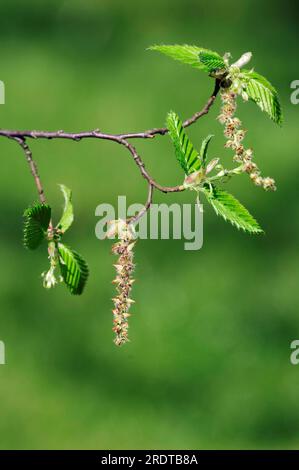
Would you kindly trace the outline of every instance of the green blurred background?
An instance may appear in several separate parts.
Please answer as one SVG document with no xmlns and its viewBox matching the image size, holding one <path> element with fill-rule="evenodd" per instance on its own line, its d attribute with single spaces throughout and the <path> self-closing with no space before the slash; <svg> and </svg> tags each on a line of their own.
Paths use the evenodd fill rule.
<svg viewBox="0 0 299 470">
<path fill-rule="evenodd" d="M 275 177 L 278 187 L 277 193 L 265 193 L 242 177 L 230 183 L 230 189 L 249 209 L 265 228 L 266 236 L 253 237 L 237 231 L 206 208 L 203 249 L 197 252 L 184 251 L 182 241 L 140 241 L 136 247 L 137 279 L 133 292 L 136 303 L 130 329 L 131 343 L 118 350 L 112 343 L 111 306 L 113 267 L 109 241 L 98 241 L 94 235 L 96 206 L 102 202 L 116 203 L 118 194 L 127 194 L 129 203 L 145 201 L 146 186 L 125 150 L 114 144 L 100 141 L 31 141 L 48 198 L 58 218 L 62 203 L 57 184 L 62 182 L 73 189 L 76 220 L 65 240 L 89 260 L 91 275 L 85 294 L 81 298 L 72 297 L 62 286 L 49 292 L 41 288 L 40 274 L 47 266 L 45 247 L 31 254 L 22 248 L 22 212 L 37 196 L 25 160 L 17 144 L 1 138 L 0 190 L 1 203 L 0 340 L 5 341 L 7 365 L 0 367 L 0 448 L 5 449 L 83 449 L 299 448 L 299 367 L 290 365 L 290 341 L 299 338 L 298 239 L 299 230 L 297 133 L 299 108 L 290 104 L 290 82 L 298 78 L 298 22 L 296 1 L 185 1 L 57 0 L 2 0 L 0 24 L 1 79 L 6 85 L 6 104 L 0 108 L 2 128 L 85 130 L 97 128 L 108 132 L 137 131 L 164 124 L 167 111 L 174 109 L 186 118 L 202 106 L 212 89 L 211 79 L 204 74 L 145 49 L 153 43 L 192 43 L 222 52 L 230 51 L 235 59 L 249 49 L 255 54 L 251 64 L 274 83 L 281 95 L 285 118 L 283 129 L 275 125 L 253 104 L 240 104 L 238 113 L 249 130 L 245 143 L 254 148 L 257 161 L 265 174 Z M 164 185 L 181 184 L 182 176 L 167 137 L 136 144 L 153 176 Z M 215 107 L 189 131 L 196 145 L 209 133 L 216 133 L 209 155 L 221 155 L 229 163 L 232 152 L 223 149 L 222 127 L 216 122 L 219 99 Z M 171 195 L 155 194 L 155 202 L 192 202 L 194 194 Z"/>
</svg>

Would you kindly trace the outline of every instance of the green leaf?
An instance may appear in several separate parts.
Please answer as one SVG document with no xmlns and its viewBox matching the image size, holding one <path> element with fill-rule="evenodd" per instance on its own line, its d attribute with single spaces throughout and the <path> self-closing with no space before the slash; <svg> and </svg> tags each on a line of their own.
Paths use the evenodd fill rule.
<svg viewBox="0 0 299 470">
<path fill-rule="evenodd" d="M 178 160 L 186 175 L 188 175 L 200 169 L 202 163 L 199 157 L 198 153 L 194 148 L 189 138 L 185 132 L 183 126 L 182 122 L 176 113 L 171 111 L 167 116 L 167 127 L 171 138 L 175 148 L 175 153 Z"/>
<path fill-rule="evenodd" d="M 157 51 L 170 57 L 176 60 L 202 70 L 209 71 L 209 65 L 211 65 L 211 59 L 209 63 L 208 56 L 209 55 L 214 57 L 214 60 L 216 60 L 216 56 L 220 61 L 221 56 L 214 52 L 204 48 L 199 47 L 192 45 L 155 45 L 150 47 L 149 46 L 149 50 Z M 204 53 L 208 55 L 207 56 L 203 56 L 204 62 L 201 61 L 199 55 Z M 204 63 L 206 60 L 208 63 Z"/>
<path fill-rule="evenodd" d="M 74 218 L 72 200 L 72 193 L 70 189 L 65 186 L 66 185 L 60 184 L 62 185 L 59 185 L 64 197 L 65 202 L 62 216 L 57 226 L 63 233 L 70 227 L 73 222 Z"/>
<path fill-rule="evenodd" d="M 211 140 L 214 136 L 215 135 L 209 134 L 202 142 L 202 143 L 199 155 L 203 163 L 204 164 L 206 160 L 207 156 L 207 152 L 209 144 Z"/>
<path fill-rule="evenodd" d="M 84 259 L 79 254 L 68 247 L 61 243 L 58 243 L 57 247 L 59 256 L 59 263 L 61 271 L 61 274 L 66 285 L 69 289 L 72 294 L 77 295 L 83 294 L 82 293 L 85 285 L 89 274 L 88 266 Z"/>
<path fill-rule="evenodd" d="M 25 221 L 24 219 L 23 236 L 23 242 L 26 248 L 31 249 L 36 249 L 46 237 L 51 217 L 51 207 L 46 204 L 35 203 L 34 205 L 26 209 L 24 213 Z"/>
<path fill-rule="evenodd" d="M 250 99 L 256 103 L 261 109 L 269 115 L 272 120 L 278 124 L 282 124 L 283 119 L 281 107 L 278 94 L 276 90 L 272 85 L 266 78 L 259 74 L 253 71 L 247 70 L 242 70 L 242 74 L 245 78 L 244 82 L 246 86 L 245 91 L 248 95 Z"/>
<path fill-rule="evenodd" d="M 223 190 L 218 187 L 211 185 L 211 189 L 208 185 L 203 186 L 203 191 L 209 202 L 213 207 L 217 215 L 221 215 L 224 219 L 229 221 L 235 226 L 239 229 L 252 233 L 262 233 L 263 231 L 258 223 L 243 205 L 236 199 L 230 194 Z"/>
<path fill-rule="evenodd" d="M 202 64 L 203 64 L 204 68 L 204 70 L 210 73 L 212 73 L 221 70 L 225 71 L 227 68 L 225 63 L 223 59 L 219 54 L 212 51 L 201 51 L 199 54 L 199 59 Z"/>
</svg>

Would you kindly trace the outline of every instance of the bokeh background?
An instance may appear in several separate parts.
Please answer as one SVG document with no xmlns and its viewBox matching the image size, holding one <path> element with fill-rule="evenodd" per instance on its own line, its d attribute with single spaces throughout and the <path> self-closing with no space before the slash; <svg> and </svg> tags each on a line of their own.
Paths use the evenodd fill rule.
<svg viewBox="0 0 299 470">
<path fill-rule="evenodd" d="M 296 2 L 263 1 L 127 0 L 51 0 L 2 0 L 0 20 L 0 79 L 6 83 L 6 104 L 0 108 L 2 128 L 86 130 L 97 128 L 107 132 L 136 131 L 164 124 L 167 111 L 174 109 L 186 118 L 202 106 L 212 89 L 211 79 L 204 74 L 145 49 L 153 43 L 192 43 L 222 52 L 231 51 L 235 59 L 249 49 L 255 54 L 251 64 L 274 83 L 281 95 L 286 123 L 280 129 L 253 104 L 240 104 L 238 113 L 249 130 L 245 143 L 252 148 L 263 172 L 276 178 L 278 189 L 273 195 L 251 185 L 246 176 L 231 182 L 229 189 L 252 211 L 267 233 L 256 237 L 240 233 L 206 208 L 204 222 L 204 247 L 198 252 L 184 251 L 182 241 L 139 241 L 136 251 L 137 279 L 134 289 L 135 306 L 130 329 L 131 343 L 119 350 L 112 344 L 111 307 L 113 268 L 109 241 L 98 241 L 94 235 L 96 206 L 103 202 L 116 203 L 118 195 L 127 194 L 129 203 L 145 201 L 147 187 L 125 151 L 112 143 L 97 141 L 35 141 L 30 143 L 54 214 L 59 217 L 62 201 L 57 185 L 62 182 L 73 189 L 76 220 L 65 240 L 89 260 L 91 275 L 85 294 L 81 298 L 72 297 L 63 286 L 49 292 L 41 288 L 40 274 L 47 266 L 46 247 L 30 254 L 22 246 L 22 212 L 37 196 L 26 162 L 17 144 L 1 138 L 0 146 L 1 157 L 0 190 L 1 203 L 0 338 L 6 345 L 6 366 L 0 366 L 0 448 L 5 449 L 85 449 L 298 448 L 299 433 L 299 366 L 290 365 L 290 341 L 299 338 L 298 240 L 299 230 L 298 178 L 299 164 L 297 144 L 299 107 L 290 104 L 290 82 L 298 77 L 298 22 Z M 167 137 L 136 144 L 153 176 L 163 184 L 178 184 L 183 179 Z M 232 152 L 223 149 L 222 127 L 216 122 L 219 100 L 209 114 L 189 130 L 196 145 L 209 133 L 217 134 L 210 148 L 210 156 L 221 155 L 229 165 Z M 193 193 L 177 195 L 155 194 L 155 202 L 192 202 Z"/>
</svg>

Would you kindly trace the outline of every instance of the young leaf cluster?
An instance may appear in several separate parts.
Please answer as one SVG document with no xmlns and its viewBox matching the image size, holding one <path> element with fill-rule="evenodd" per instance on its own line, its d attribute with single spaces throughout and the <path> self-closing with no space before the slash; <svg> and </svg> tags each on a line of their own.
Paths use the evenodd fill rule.
<svg viewBox="0 0 299 470">
<path fill-rule="evenodd" d="M 63 185 L 59 185 L 64 197 L 64 206 L 61 218 L 56 227 L 52 227 L 51 214 L 51 207 L 47 204 L 35 203 L 24 211 L 24 229 L 23 238 L 25 247 L 32 250 L 38 248 L 44 240 L 48 243 L 48 251 L 50 262 L 50 270 L 43 276 L 46 280 L 44 287 L 53 287 L 57 282 L 54 274 L 55 268 L 59 265 L 62 279 L 65 284 L 72 294 L 79 295 L 82 293 L 88 278 L 88 266 L 84 259 L 75 251 L 61 242 L 64 233 L 69 229 L 73 222 L 74 218 L 71 190 Z"/>
<path fill-rule="evenodd" d="M 190 139 L 184 130 L 182 122 L 176 113 L 170 112 L 167 117 L 167 125 L 170 137 L 174 146 L 176 157 L 186 175 L 185 182 L 185 186 L 198 192 L 203 192 L 216 213 L 224 218 L 224 220 L 228 221 L 238 228 L 248 232 L 256 234 L 262 232 L 262 230 L 257 222 L 244 206 L 230 194 L 210 182 L 209 173 L 214 169 L 218 162 L 218 159 L 214 159 L 207 163 L 207 158 L 208 148 L 212 135 L 207 136 L 202 142 L 200 153 L 196 151 Z"/>
<path fill-rule="evenodd" d="M 223 87 L 231 87 L 239 94 L 244 97 L 248 98 L 257 104 L 262 111 L 266 112 L 271 119 L 281 126 L 283 119 L 281 107 L 277 91 L 266 78 L 252 70 L 241 69 L 233 64 L 230 67 L 226 58 L 229 54 L 223 56 L 211 50 L 192 45 L 156 45 L 149 48 L 150 50 L 157 51 L 172 58 L 173 59 L 192 66 L 193 67 L 206 72 L 212 77 L 219 79 Z"/>
</svg>

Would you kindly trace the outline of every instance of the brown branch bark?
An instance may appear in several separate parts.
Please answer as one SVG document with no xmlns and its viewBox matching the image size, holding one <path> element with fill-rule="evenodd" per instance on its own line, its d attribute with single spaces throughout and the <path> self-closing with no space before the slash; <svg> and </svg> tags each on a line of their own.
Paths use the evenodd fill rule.
<svg viewBox="0 0 299 470">
<path fill-rule="evenodd" d="M 13 137 L 13 138 L 20 146 L 24 152 L 27 161 L 30 168 L 31 173 L 34 179 L 37 190 L 38 191 L 39 199 L 42 204 L 46 204 L 46 199 L 45 195 L 41 181 L 36 163 L 33 158 L 32 153 L 25 139 L 21 137 Z"/>
<path fill-rule="evenodd" d="M 153 187 L 151 184 L 149 184 L 148 189 L 148 194 L 146 202 L 142 209 L 134 216 L 128 219 L 127 222 L 130 223 L 135 223 L 141 218 L 142 218 L 145 213 L 149 210 L 152 203 L 153 195 L 154 188 Z"/>
<path fill-rule="evenodd" d="M 75 141 L 80 141 L 87 138 L 92 138 L 112 141 L 124 146 L 128 150 L 139 169 L 141 174 L 149 184 L 151 195 L 153 188 L 165 193 L 183 191 L 184 187 L 181 185 L 171 187 L 169 186 L 163 186 L 155 181 L 148 172 L 141 157 L 138 153 L 136 148 L 129 141 L 129 139 L 151 139 L 158 135 L 165 135 L 169 130 L 166 127 L 156 128 L 141 132 L 131 133 L 113 134 L 103 133 L 98 129 L 86 132 L 72 133 L 61 130 L 52 132 L 46 131 L 29 130 L 25 131 L 15 130 L 0 129 L 0 137 L 6 137 L 15 140 L 23 149 L 36 185 L 38 192 L 40 201 L 44 204 L 46 200 L 36 164 L 32 157 L 32 153 L 25 139 L 67 139 Z M 188 127 L 194 123 L 200 118 L 208 113 L 215 100 L 220 88 L 220 81 L 216 80 L 213 92 L 203 108 L 188 119 L 184 121 L 183 126 Z"/>
</svg>

